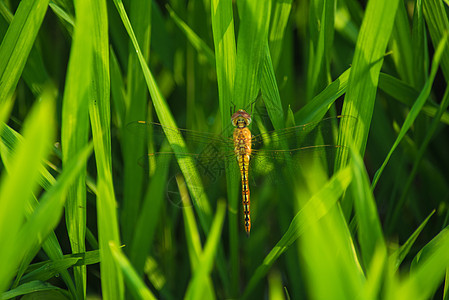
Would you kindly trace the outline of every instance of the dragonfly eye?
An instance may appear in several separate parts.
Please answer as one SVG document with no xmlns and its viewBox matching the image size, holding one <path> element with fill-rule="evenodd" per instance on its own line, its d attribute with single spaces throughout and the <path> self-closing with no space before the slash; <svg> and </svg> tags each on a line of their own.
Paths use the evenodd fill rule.
<svg viewBox="0 0 449 300">
<path fill-rule="evenodd" d="M 243 110 L 240 110 L 238 111 L 232 115 L 231 120 L 233 126 L 237 127 L 241 127 L 248 126 L 251 122 L 251 116 L 247 112 Z M 243 122 L 244 124 L 244 126 L 238 126 L 238 125 Z"/>
</svg>

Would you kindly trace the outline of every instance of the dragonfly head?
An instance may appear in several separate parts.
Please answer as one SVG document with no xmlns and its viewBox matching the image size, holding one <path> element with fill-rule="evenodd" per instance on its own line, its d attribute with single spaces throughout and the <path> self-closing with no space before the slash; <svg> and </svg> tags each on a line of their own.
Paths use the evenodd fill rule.
<svg viewBox="0 0 449 300">
<path fill-rule="evenodd" d="M 241 109 L 232 115 L 231 120 L 232 124 L 236 127 L 241 128 L 247 127 L 251 122 L 251 116 L 244 110 Z"/>
</svg>

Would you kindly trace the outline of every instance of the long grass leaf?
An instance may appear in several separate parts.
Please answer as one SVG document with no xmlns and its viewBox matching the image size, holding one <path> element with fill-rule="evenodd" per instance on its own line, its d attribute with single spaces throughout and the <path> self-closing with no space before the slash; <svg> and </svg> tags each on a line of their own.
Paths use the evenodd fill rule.
<svg viewBox="0 0 449 300">
<path fill-rule="evenodd" d="M 234 20 L 231 0 L 211 0 L 211 15 L 213 36 L 215 55 L 215 60 L 219 98 L 219 104 L 222 120 L 223 134 L 228 137 L 231 133 L 229 126 L 229 109 L 234 97 L 234 84 L 236 68 L 236 49 L 234 27 Z M 230 207 L 228 216 L 229 222 L 229 241 L 230 263 L 230 273 L 231 285 L 230 296 L 236 297 L 238 289 L 240 272 L 239 269 L 239 252 L 238 207 L 237 193 L 238 187 L 238 181 L 235 175 L 237 172 L 237 168 L 235 164 L 226 164 L 226 175 L 228 202 Z"/>
<path fill-rule="evenodd" d="M 0 46 L 0 76 L 0 101 L 2 102 L 11 98 L 24 68 L 30 52 L 34 43 L 47 9 L 49 0 L 28 0 L 20 2 L 14 17 Z"/>
<path fill-rule="evenodd" d="M 296 215 L 291 222 L 287 232 L 283 235 L 281 239 L 273 248 L 265 258 L 263 262 L 256 270 L 252 276 L 243 294 L 243 298 L 247 298 L 259 282 L 267 273 L 276 260 L 289 248 L 291 244 L 299 238 L 307 229 L 307 225 L 317 221 L 321 218 L 336 204 L 339 197 L 349 185 L 351 181 L 351 172 L 349 167 L 341 170 L 332 177 L 321 190 L 314 195 Z"/>
<path fill-rule="evenodd" d="M 93 17 L 88 1 L 79 1 L 75 3 L 75 8 L 77 12 L 77 17 L 70 58 L 64 92 L 64 96 L 62 108 L 61 141 L 63 166 L 77 153 L 87 145 L 88 132 L 88 93 L 92 77 L 92 71 L 91 67 L 93 54 L 91 29 L 93 25 Z M 65 213 L 68 233 L 73 253 L 85 253 L 86 212 L 86 172 L 84 167 L 68 194 Z M 86 294 L 86 266 L 74 267 L 75 283 L 79 298 L 84 298 Z"/>
<path fill-rule="evenodd" d="M 121 271 L 113 257 L 109 247 L 110 242 L 120 243 L 118 218 L 116 210 L 116 201 L 114 191 L 112 175 L 111 140 L 110 117 L 110 88 L 109 65 L 109 51 L 108 28 L 106 2 L 104 1 L 97 1 L 91 5 L 92 15 L 94 21 L 92 29 L 94 57 L 93 55 L 92 72 L 93 78 L 91 88 L 89 91 L 89 112 L 92 129 L 93 140 L 97 170 L 97 202 L 99 245 L 101 261 L 100 267 L 101 271 L 102 293 L 105 298 L 124 299 L 124 285 Z"/>
<path fill-rule="evenodd" d="M 25 217 L 25 209 L 28 205 L 37 186 L 42 161 L 47 157 L 51 148 L 50 146 L 53 139 L 54 121 L 53 123 L 54 102 L 50 95 L 45 95 L 42 102 L 36 104 L 29 117 L 24 125 L 23 134 L 23 142 L 18 144 L 12 157 L 8 173 L 3 173 L 0 188 L 0 238 L 7 247 L 0 247 L 0 256 L 2 268 L 0 268 L 0 291 L 4 291 L 14 274 L 15 269 L 18 267 L 25 249 L 19 248 L 18 239 L 18 235 Z M 17 254 L 22 252 L 22 256 Z"/>
<path fill-rule="evenodd" d="M 432 65 L 431 72 L 430 76 L 415 103 L 411 109 L 409 114 L 406 119 L 396 140 L 380 168 L 376 173 L 374 177 L 372 185 L 372 189 L 374 189 L 385 167 L 394 151 L 397 147 L 411 126 L 421 110 L 422 107 L 426 101 L 429 96 L 434 79 L 437 71 L 442 53 L 446 46 L 447 40 L 447 35 L 440 43 L 435 53 Z"/>
</svg>

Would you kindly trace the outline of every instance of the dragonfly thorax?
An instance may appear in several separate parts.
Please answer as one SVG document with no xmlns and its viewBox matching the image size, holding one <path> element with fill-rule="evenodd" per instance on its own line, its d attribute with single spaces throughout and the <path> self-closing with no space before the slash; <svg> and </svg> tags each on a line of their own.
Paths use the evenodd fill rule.
<svg viewBox="0 0 449 300">
<path fill-rule="evenodd" d="M 251 122 L 251 116 L 246 111 L 241 109 L 232 115 L 231 120 L 233 126 L 240 128 L 244 128 L 248 126 Z"/>
</svg>

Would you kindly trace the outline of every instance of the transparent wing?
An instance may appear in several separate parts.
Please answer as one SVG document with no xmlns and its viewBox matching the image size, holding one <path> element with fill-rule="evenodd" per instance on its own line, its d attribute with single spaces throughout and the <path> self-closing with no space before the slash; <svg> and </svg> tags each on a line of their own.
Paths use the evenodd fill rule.
<svg viewBox="0 0 449 300">
<path fill-rule="evenodd" d="M 355 117 L 347 116 L 338 116 L 323 119 L 323 120 L 287 128 L 281 130 L 265 132 L 254 136 L 253 139 L 253 147 L 256 149 L 262 148 L 276 150 L 298 149 L 311 147 L 319 145 L 334 145 L 336 142 L 336 136 L 339 123 L 344 119 L 350 122 L 351 126 L 355 126 L 357 120 Z"/>
</svg>

